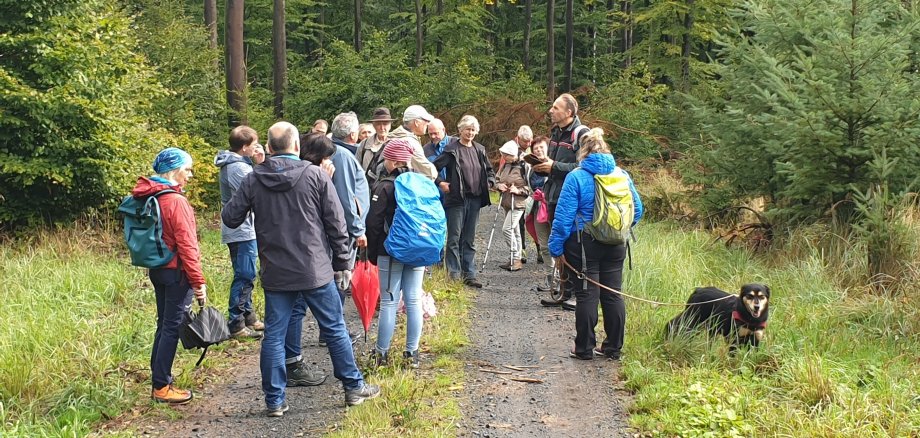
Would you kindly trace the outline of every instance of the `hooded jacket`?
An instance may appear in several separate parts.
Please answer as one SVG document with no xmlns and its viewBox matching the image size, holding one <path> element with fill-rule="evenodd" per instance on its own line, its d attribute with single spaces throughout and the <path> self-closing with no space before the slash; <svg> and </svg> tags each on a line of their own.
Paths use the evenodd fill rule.
<svg viewBox="0 0 920 438">
<path fill-rule="evenodd" d="M 554 127 L 551 132 L 551 139 L 547 153 L 548 157 L 554 161 L 550 172 L 543 188 L 546 200 L 549 205 L 555 205 L 560 197 L 561 188 L 568 174 L 578 166 L 576 162 L 577 152 L 581 137 L 587 133 L 588 129 L 577 129 L 582 125 L 579 118 L 575 116 L 572 123 L 564 128 Z"/>
<path fill-rule="evenodd" d="M 252 172 L 253 167 L 249 158 L 228 150 L 218 151 L 213 164 L 219 168 L 219 182 L 221 198 L 221 207 L 225 206 L 230 200 L 245 176 Z M 225 244 L 252 240 L 256 237 L 253 225 L 253 218 L 251 214 L 238 228 L 229 228 L 221 222 L 221 243 Z"/>
<path fill-rule="evenodd" d="M 595 189 L 594 175 L 605 175 L 615 172 L 625 173 L 629 179 L 629 185 L 633 200 L 634 208 L 633 227 L 640 221 L 644 213 L 644 208 L 642 202 L 631 178 L 623 169 L 617 167 L 613 155 L 602 153 L 593 153 L 585 158 L 576 169 L 569 173 L 564 182 L 556 209 L 548 244 L 551 257 L 557 257 L 563 254 L 565 241 L 573 234 L 583 229 L 586 223 L 593 221 Z"/>
<path fill-rule="evenodd" d="M 445 208 L 460 206 L 464 205 L 464 195 L 462 173 L 460 166 L 458 148 L 464 147 L 458 139 L 454 139 L 444 150 L 434 163 L 438 170 L 447 169 L 447 178 L 436 178 L 436 184 L 447 181 L 450 186 L 450 190 L 446 195 L 442 193 L 442 198 Z M 473 146 L 476 150 L 481 170 L 480 182 L 481 208 L 491 205 L 489 190 L 495 183 L 495 174 L 485 152 L 484 146 L 473 141 Z"/>
<path fill-rule="evenodd" d="M 336 170 L 331 178 L 343 210 L 347 229 L 349 236 L 355 238 L 365 235 L 365 222 L 370 202 L 370 192 L 368 183 L 364 172 L 354 155 L 334 139 L 332 140 L 336 145 L 336 152 L 331 156 L 331 160 Z"/>
<path fill-rule="evenodd" d="M 168 193 L 160 196 L 158 200 L 161 212 L 161 220 L 163 228 L 163 239 L 166 245 L 178 255 L 159 269 L 175 269 L 181 265 L 181 269 L 186 275 L 192 288 L 198 288 L 206 283 L 202 272 L 197 234 L 197 227 L 194 212 L 184 195 Z M 181 193 L 183 190 L 180 186 L 167 184 L 163 182 L 145 177 L 140 177 L 132 191 L 133 196 L 138 198 L 151 196 L 163 190 L 171 189 Z"/>
<path fill-rule="evenodd" d="M 401 125 L 388 134 L 388 141 L 394 139 L 401 138 L 408 141 L 413 150 L 413 155 L 409 165 L 410 169 L 422 174 L 432 180 L 437 179 L 437 170 L 433 164 L 426 158 L 418 136 L 413 133 Z M 386 172 L 384 171 L 378 171 L 378 175 Z M 382 167 L 382 159 L 380 164 Z"/>
<path fill-rule="evenodd" d="M 528 173 L 527 164 L 521 160 L 513 162 L 505 162 L 496 175 L 496 183 L 502 183 L 509 187 L 513 185 L 522 190 L 521 193 L 513 195 L 514 202 L 513 209 L 518 210 L 523 210 L 526 206 L 527 199 L 532 192 L 529 184 L 525 176 Z M 501 198 L 500 202 L 503 209 L 510 210 L 512 207 L 512 192 L 506 191 L 501 193 Z"/>
<path fill-rule="evenodd" d="M 331 179 L 318 167 L 289 154 L 279 154 L 268 158 L 243 180 L 239 189 L 221 213 L 222 221 L 229 227 L 239 226 L 251 211 L 255 216 L 255 225 L 261 270 L 260 271 L 263 288 L 271 291 L 301 291 L 318 288 L 332 282 L 334 272 L 348 269 L 350 262 L 347 234 L 343 211 Z"/>
</svg>

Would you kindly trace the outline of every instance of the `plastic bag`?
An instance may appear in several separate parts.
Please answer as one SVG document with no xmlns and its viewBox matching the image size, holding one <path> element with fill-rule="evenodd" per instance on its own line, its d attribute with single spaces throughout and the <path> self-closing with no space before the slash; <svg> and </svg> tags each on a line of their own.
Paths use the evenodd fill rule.
<svg viewBox="0 0 920 438">
<path fill-rule="evenodd" d="M 433 297 L 431 293 L 423 290 L 420 298 L 420 302 L 423 313 L 423 318 L 426 320 L 437 315 L 437 308 Z M 405 304 L 401 297 L 398 307 L 398 313 L 406 313 Z"/>
<path fill-rule="evenodd" d="M 548 210 L 545 202 L 540 202 L 540 205 L 536 217 L 537 222 L 542 223 L 549 223 L 548 214 Z"/>
</svg>

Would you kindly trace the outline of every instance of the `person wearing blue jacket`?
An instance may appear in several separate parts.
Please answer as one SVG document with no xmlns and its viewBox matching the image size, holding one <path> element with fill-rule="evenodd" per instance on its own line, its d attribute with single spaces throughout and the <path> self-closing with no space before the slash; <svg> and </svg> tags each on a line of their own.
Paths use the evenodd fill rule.
<svg viewBox="0 0 920 438">
<path fill-rule="evenodd" d="M 548 244 L 550 255 L 556 259 L 557 266 L 565 266 L 565 275 L 569 279 L 567 284 L 576 300 L 575 314 L 576 330 L 575 345 L 569 356 L 590 361 L 596 355 L 619 360 L 624 340 L 625 318 L 625 304 L 619 294 L 600 289 L 596 284 L 578 279 L 578 273 L 566 266 L 564 262 L 585 273 L 587 277 L 619 292 L 622 286 L 623 265 L 627 254 L 626 245 L 609 245 L 596 241 L 588 232 L 582 232 L 586 224 L 593 220 L 595 197 L 594 175 L 606 175 L 616 172 L 627 173 L 616 165 L 615 160 L 603 138 L 603 129 L 593 128 L 583 137 L 577 155 L 578 167 L 566 176 L 556 209 Z M 644 207 L 630 177 L 629 185 L 634 205 L 633 227 L 643 217 Z M 597 349 L 594 330 L 598 320 L 598 302 L 600 302 L 604 317 L 604 327 L 606 338 L 601 347 Z"/>
</svg>

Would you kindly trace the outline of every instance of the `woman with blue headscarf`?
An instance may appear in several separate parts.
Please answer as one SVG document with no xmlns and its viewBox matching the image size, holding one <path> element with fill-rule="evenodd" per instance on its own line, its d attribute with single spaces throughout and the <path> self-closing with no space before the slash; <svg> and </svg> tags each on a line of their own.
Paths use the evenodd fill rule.
<svg viewBox="0 0 920 438">
<path fill-rule="evenodd" d="M 206 297 L 205 279 L 202 272 L 194 211 L 183 194 L 185 185 L 192 176 L 192 157 L 181 149 L 171 147 L 163 150 L 156 157 L 152 165 L 155 176 L 140 177 L 131 194 L 136 198 L 145 198 L 156 195 L 160 206 L 163 231 L 163 241 L 177 255 L 162 267 L 149 270 L 149 277 L 155 289 L 157 312 L 157 326 L 151 356 L 152 390 L 151 395 L 154 401 L 173 404 L 185 404 L 193 398 L 192 391 L 180 389 L 174 386 L 171 371 L 177 348 L 180 328 L 193 296 L 203 301 Z"/>
</svg>

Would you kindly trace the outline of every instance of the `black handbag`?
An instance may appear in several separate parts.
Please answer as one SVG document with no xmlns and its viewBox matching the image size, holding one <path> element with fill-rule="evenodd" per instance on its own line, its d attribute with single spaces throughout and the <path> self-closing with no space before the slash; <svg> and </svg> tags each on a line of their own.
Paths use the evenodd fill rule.
<svg viewBox="0 0 920 438">
<path fill-rule="evenodd" d="M 208 348 L 212 345 L 221 343 L 229 339 L 230 335 L 225 318 L 219 310 L 212 306 L 207 306 L 203 303 L 199 301 L 199 310 L 196 314 L 191 308 L 187 311 L 186 322 L 180 331 L 180 339 L 182 344 L 185 349 L 193 349 L 200 348 L 204 349 L 199 359 L 195 365 L 196 369 L 201 364 L 207 352 Z"/>
</svg>

